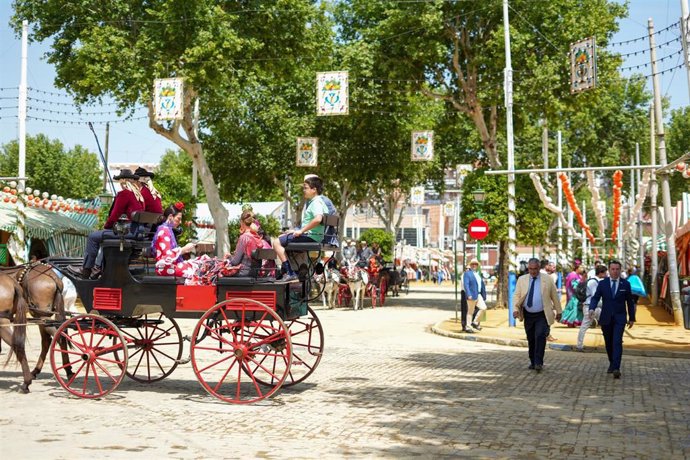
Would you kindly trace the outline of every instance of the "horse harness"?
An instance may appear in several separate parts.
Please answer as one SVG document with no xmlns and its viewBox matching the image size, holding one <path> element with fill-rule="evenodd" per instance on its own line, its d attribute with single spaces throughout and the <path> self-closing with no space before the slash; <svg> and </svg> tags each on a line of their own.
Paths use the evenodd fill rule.
<svg viewBox="0 0 690 460">
<path fill-rule="evenodd" d="M 26 265 L 21 269 L 17 275 L 17 280 L 21 287 L 28 306 L 29 311 L 35 316 L 42 317 L 53 317 L 57 312 L 53 303 L 51 305 L 49 310 L 43 310 L 38 308 L 31 298 L 29 287 L 29 273 L 40 266 L 44 266 L 48 268 L 48 271 L 44 271 L 39 273 L 39 276 L 42 275 L 49 277 L 55 283 L 56 291 L 61 291 L 56 281 L 47 273 L 53 269 L 52 265 L 42 262 L 34 262 Z"/>
</svg>

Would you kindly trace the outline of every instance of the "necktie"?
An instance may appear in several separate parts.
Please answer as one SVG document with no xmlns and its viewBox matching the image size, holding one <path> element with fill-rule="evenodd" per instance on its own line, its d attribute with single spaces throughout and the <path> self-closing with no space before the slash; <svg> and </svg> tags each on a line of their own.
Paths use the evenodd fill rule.
<svg viewBox="0 0 690 460">
<path fill-rule="evenodd" d="M 527 301 L 527 306 L 528 308 L 532 308 L 533 299 L 534 295 L 534 286 L 536 278 L 531 278 L 530 288 L 529 289 Z"/>
<path fill-rule="evenodd" d="M 613 296 L 615 296 L 617 292 L 617 280 L 613 280 L 612 283 L 612 292 Z"/>
</svg>

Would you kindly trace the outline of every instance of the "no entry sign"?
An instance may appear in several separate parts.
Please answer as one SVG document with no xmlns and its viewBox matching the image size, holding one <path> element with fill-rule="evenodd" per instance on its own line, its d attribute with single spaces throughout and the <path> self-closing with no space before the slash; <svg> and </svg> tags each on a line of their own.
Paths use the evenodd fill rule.
<svg viewBox="0 0 690 460">
<path fill-rule="evenodd" d="M 471 221 L 468 227 L 468 232 L 470 236 L 474 239 L 479 240 L 483 240 L 488 236 L 489 232 L 489 227 L 487 222 L 481 219 L 475 219 Z"/>
</svg>

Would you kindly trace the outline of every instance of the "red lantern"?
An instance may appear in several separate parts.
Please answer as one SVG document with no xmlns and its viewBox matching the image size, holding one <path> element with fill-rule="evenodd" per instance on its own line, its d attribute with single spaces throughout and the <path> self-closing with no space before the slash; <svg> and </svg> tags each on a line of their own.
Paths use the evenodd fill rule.
<svg viewBox="0 0 690 460">
<path fill-rule="evenodd" d="M 27 197 L 28 200 L 31 201 L 35 198 L 34 197 L 33 194 L 29 194 Z"/>
<path fill-rule="evenodd" d="M 17 203 L 17 197 L 15 196 L 13 196 L 10 201 L 12 202 L 10 203 Z"/>
<path fill-rule="evenodd" d="M 3 199 L 4 202 L 7 203 L 11 200 L 10 199 L 8 196 L 4 196 Z"/>
<path fill-rule="evenodd" d="M 9 193 L 10 189 L 10 187 L 6 186 L 4 187 L 3 188 L 3 192 L 8 193 Z"/>
</svg>

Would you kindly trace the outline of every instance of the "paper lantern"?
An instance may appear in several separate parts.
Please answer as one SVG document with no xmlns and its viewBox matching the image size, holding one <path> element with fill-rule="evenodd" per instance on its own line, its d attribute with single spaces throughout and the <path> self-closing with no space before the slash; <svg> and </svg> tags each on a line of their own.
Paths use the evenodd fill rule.
<svg viewBox="0 0 690 460">
<path fill-rule="evenodd" d="M 683 162 L 679 162 L 675 167 L 677 171 L 682 172 L 686 169 L 686 164 Z"/>
<path fill-rule="evenodd" d="M 31 187 L 26 187 L 25 189 L 25 193 L 28 194 L 32 194 L 33 190 Z"/>
<path fill-rule="evenodd" d="M 16 188 L 17 186 L 17 182 L 15 181 L 11 181 L 10 183 L 9 181 L 9 186 L 12 188 Z"/>
<path fill-rule="evenodd" d="M 36 188 L 33 192 L 34 195 L 36 196 L 40 196 L 41 194 L 41 192 L 37 189 Z"/>
<path fill-rule="evenodd" d="M 10 199 L 8 196 L 4 196 L 3 199 L 4 202 L 7 203 L 11 200 Z"/>
<path fill-rule="evenodd" d="M 50 197 L 51 200 L 57 200 L 57 196 L 56 194 L 52 194 Z"/>
<path fill-rule="evenodd" d="M 8 193 L 9 193 L 10 189 L 10 187 L 8 186 L 4 186 L 3 188 L 3 192 Z"/>
<path fill-rule="evenodd" d="M 47 199 L 49 197 L 49 193 L 47 192 L 43 192 L 41 196 L 45 199 Z"/>
<path fill-rule="evenodd" d="M 10 203 L 17 203 L 17 197 L 15 196 L 13 197 L 12 197 L 10 201 L 12 202 Z"/>
</svg>

